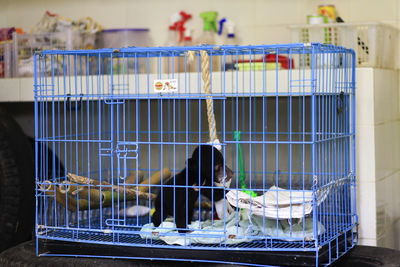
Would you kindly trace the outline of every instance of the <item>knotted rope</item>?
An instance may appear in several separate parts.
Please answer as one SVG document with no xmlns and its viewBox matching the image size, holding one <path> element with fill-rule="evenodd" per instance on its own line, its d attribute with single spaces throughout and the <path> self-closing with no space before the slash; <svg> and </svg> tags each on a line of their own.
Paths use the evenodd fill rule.
<svg viewBox="0 0 400 267">
<path fill-rule="evenodd" d="M 209 131 L 210 142 L 215 142 L 219 143 L 217 135 L 216 124 L 215 117 L 213 111 L 213 102 L 210 89 L 211 85 L 210 66 L 210 58 L 206 50 L 200 50 L 201 62 L 201 68 L 202 78 L 204 85 L 204 92 L 208 95 L 206 99 L 207 109 L 207 115 L 208 119 Z M 196 51 L 187 51 L 187 59 L 189 63 L 194 62 L 196 57 Z"/>
</svg>

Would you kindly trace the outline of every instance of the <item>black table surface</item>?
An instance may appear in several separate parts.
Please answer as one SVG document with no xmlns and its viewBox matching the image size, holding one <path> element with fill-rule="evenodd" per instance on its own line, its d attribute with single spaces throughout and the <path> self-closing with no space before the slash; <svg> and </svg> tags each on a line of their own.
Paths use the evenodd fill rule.
<svg viewBox="0 0 400 267">
<path fill-rule="evenodd" d="M 154 266 L 172 266 L 176 267 L 185 266 L 192 266 L 190 267 L 200 266 L 204 267 L 209 266 L 217 267 L 228 266 L 235 266 L 231 264 L 224 264 L 189 262 L 165 261 L 137 260 L 112 259 L 94 258 L 59 257 L 36 257 L 35 241 L 28 241 L 0 253 L 0 266 L 88 266 L 94 266 L 98 267 L 109 266 L 116 266 L 120 267 L 129 266 L 147 267 Z M 356 246 L 351 250 L 330 266 L 349 266 L 353 267 L 360 266 L 400 266 L 400 251 L 386 248 L 366 246 Z"/>
</svg>

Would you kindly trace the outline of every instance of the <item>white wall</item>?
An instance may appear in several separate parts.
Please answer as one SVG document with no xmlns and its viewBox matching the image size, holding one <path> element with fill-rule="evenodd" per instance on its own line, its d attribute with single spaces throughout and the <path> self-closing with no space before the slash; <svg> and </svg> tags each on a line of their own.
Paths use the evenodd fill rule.
<svg viewBox="0 0 400 267">
<path fill-rule="evenodd" d="M 282 43 L 290 42 L 290 35 L 286 25 L 292 24 L 305 23 L 307 15 L 317 13 L 317 6 L 321 4 L 334 4 L 339 14 L 345 21 L 352 22 L 379 21 L 400 27 L 400 0 L 338 0 L 334 1 L 310 0 L 206 0 L 199 1 L 191 0 L 118 0 L 111 1 L 103 0 L 14 0 L 2 0 L 0 6 L 0 27 L 17 26 L 29 31 L 40 19 L 46 10 L 74 19 L 90 16 L 106 28 L 127 27 L 146 27 L 150 28 L 154 45 L 163 45 L 167 37 L 167 25 L 169 21 L 169 17 L 173 12 L 184 10 L 193 14 L 192 25 L 196 31 L 195 36 L 201 34 L 202 22 L 198 15 L 201 11 L 214 10 L 219 12 L 220 19 L 224 16 L 231 18 L 237 25 L 237 34 L 240 44 L 259 44 Z"/>
</svg>

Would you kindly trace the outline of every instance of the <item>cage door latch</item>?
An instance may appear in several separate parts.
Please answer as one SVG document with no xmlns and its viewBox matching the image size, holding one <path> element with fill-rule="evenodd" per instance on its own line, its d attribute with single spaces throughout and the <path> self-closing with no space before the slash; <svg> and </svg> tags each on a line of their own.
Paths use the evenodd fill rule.
<svg viewBox="0 0 400 267">
<path fill-rule="evenodd" d="M 115 153 L 116 153 L 118 158 L 121 159 L 125 158 L 126 159 L 137 159 L 138 149 L 138 144 L 135 142 L 123 141 L 119 141 L 116 146 Z"/>
<path fill-rule="evenodd" d="M 128 169 L 130 165 L 135 167 L 135 162 L 133 162 L 137 159 L 138 155 L 138 144 L 135 142 L 123 141 L 119 141 L 121 142 L 117 142 L 116 148 L 114 152 L 116 153 L 118 160 L 118 176 L 123 180 L 127 177 Z"/>
</svg>

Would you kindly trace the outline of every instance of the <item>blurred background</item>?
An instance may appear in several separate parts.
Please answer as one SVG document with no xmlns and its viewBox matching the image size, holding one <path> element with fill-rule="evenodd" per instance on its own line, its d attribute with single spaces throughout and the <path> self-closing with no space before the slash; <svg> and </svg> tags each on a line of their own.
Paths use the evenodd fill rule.
<svg viewBox="0 0 400 267">
<path fill-rule="evenodd" d="M 167 38 L 170 18 L 173 13 L 183 10 L 193 15 L 191 21 L 194 37 L 199 36 L 202 30 L 202 20 L 199 16 L 200 12 L 216 10 L 219 18 L 228 17 L 235 23 L 235 30 L 239 44 L 260 44 L 287 43 L 291 41 L 289 25 L 303 24 L 307 23 L 307 15 L 318 14 L 318 6 L 334 4 L 337 14 L 347 22 L 365 22 L 369 21 L 382 22 L 396 27 L 400 27 L 400 2 L 396 0 L 367 1 L 359 0 L 342 0 L 328 1 L 306 0 L 252 0 L 248 1 L 232 0 L 221 0 L 215 1 L 211 0 L 197 1 L 191 0 L 187 1 L 183 0 L 165 1 L 161 0 L 141 1 L 118 0 L 114 1 L 96 0 L 79 1 L 75 0 L 66 1 L 60 0 L 37 0 L 33 1 L 23 0 L 3 0 L 1 5 L 0 27 L 19 27 L 28 32 L 37 24 L 46 10 L 74 20 L 90 16 L 105 28 L 148 28 L 153 41 L 152 45 L 160 46 L 164 44 Z"/>
</svg>

